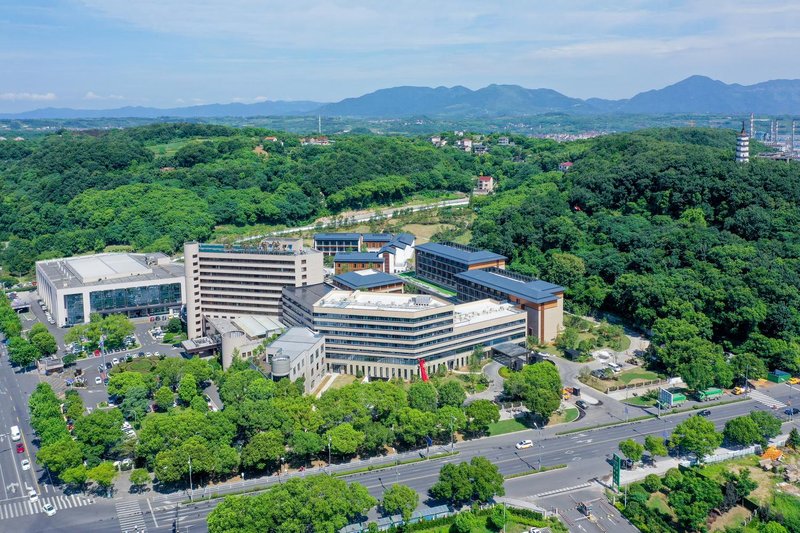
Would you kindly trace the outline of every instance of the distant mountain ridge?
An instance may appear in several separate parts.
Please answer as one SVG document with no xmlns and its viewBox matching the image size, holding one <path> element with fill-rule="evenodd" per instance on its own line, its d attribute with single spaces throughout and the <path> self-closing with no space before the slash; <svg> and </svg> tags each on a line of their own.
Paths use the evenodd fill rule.
<svg viewBox="0 0 800 533">
<path fill-rule="evenodd" d="M 460 86 L 437 88 L 405 86 L 382 89 L 358 97 L 348 98 L 331 104 L 308 101 L 274 101 L 249 104 L 216 104 L 166 109 L 131 107 L 103 110 L 86 110 L 47 108 L 20 113 L 0 114 L 0 119 L 95 118 L 153 118 L 170 117 L 185 118 L 319 115 L 324 116 L 347 116 L 367 118 L 398 118 L 423 115 L 446 117 L 478 117 L 535 115 L 544 113 L 597 114 L 627 113 L 636 114 L 663 114 L 678 113 L 711 114 L 729 113 L 800 114 L 800 80 L 772 80 L 751 85 L 729 84 L 703 76 L 695 75 L 669 86 L 640 93 L 628 99 L 610 100 L 596 98 L 582 99 L 569 97 L 549 88 L 529 89 L 514 85 L 492 85 L 475 90 Z"/>
</svg>

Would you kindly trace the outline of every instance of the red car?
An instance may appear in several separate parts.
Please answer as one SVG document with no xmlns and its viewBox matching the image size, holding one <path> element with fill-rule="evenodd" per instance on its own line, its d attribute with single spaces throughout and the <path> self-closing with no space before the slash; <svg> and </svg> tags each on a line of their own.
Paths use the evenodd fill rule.
<svg viewBox="0 0 800 533">
<path fill-rule="evenodd" d="M 19 453 L 24 453 L 25 449 L 23 444 L 21 443 L 17 443 L 16 446 L 16 452 Z"/>
</svg>

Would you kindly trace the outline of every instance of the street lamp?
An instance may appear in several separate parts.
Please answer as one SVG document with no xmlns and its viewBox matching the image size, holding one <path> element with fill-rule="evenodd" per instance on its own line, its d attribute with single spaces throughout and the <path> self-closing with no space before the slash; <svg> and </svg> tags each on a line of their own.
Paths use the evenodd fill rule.
<svg viewBox="0 0 800 533">
<path fill-rule="evenodd" d="M 189 471 L 190 491 L 190 501 L 194 502 L 193 501 L 193 494 L 192 473 L 192 468 L 191 457 L 189 457 L 188 460 Z"/>
<path fill-rule="evenodd" d="M 454 436 L 453 425 L 455 421 L 455 416 L 451 416 L 450 428 L 451 446 L 451 452 L 453 452 L 454 448 Z"/>
<path fill-rule="evenodd" d="M 329 469 L 330 471 L 331 461 L 331 446 L 332 440 L 331 435 L 328 435 L 328 453 L 329 451 L 328 464 Z"/>
<path fill-rule="evenodd" d="M 542 436 L 541 429 L 537 423 L 533 422 L 534 426 L 539 432 L 538 453 L 538 469 L 541 470 L 541 466 L 542 442 Z"/>
</svg>

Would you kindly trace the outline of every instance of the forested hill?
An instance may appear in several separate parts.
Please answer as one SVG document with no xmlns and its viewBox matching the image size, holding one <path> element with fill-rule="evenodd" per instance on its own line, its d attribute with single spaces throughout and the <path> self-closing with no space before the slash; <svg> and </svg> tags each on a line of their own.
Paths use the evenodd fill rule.
<svg viewBox="0 0 800 533">
<path fill-rule="evenodd" d="M 750 376 L 761 374 L 764 367 L 747 355 L 737 356 L 732 365 L 725 363 L 722 349 L 756 355 L 772 367 L 800 373 L 800 164 L 755 159 L 744 166 L 732 162 L 733 132 L 706 130 L 657 130 L 601 137 L 587 144 L 568 174 L 550 172 L 501 181 L 502 192 L 478 204 L 479 216 L 473 227 L 473 243 L 513 257 L 512 267 L 569 287 L 567 301 L 578 313 L 604 307 L 632 320 L 637 325 L 654 331 L 654 352 L 668 369 L 701 386 L 730 385 L 731 378 L 752 363 Z"/>
<path fill-rule="evenodd" d="M 103 250 L 108 245 L 130 246 L 137 250 L 174 252 L 188 239 L 207 240 L 216 224 L 292 224 L 309 221 L 320 215 L 403 199 L 411 195 L 470 190 L 476 170 L 474 157 L 461 151 L 436 149 L 427 140 L 370 136 L 339 136 L 331 146 L 302 146 L 299 137 L 289 134 L 197 124 L 163 124 L 92 134 L 59 133 L 33 141 L 0 143 L 0 241 L 10 241 L 0 257 L 3 266 L 13 274 L 29 273 L 35 260 Z M 277 135 L 275 143 L 262 137 Z"/>
</svg>

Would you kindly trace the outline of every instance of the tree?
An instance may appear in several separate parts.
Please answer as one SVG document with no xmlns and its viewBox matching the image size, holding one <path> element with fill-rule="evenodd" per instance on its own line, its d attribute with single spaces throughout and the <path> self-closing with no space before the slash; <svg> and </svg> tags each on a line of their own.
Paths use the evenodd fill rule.
<svg viewBox="0 0 800 533">
<path fill-rule="evenodd" d="M 138 468 L 131 471 L 130 478 L 131 484 L 135 487 L 137 491 L 141 491 L 144 486 L 151 482 L 151 477 L 147 470 L 143 468 Z"/>
<path fill-rule="evenodd" d="M 183 324 L 179 318 L 171 318 L 168 322 L 166 328 L 167 331 L 174 334 L 183 331 Z"/>
<path fill-rule="evenodd" d="M 60 473 L 59 478 L 66 484 L 79 489 L 83 490 L 85 484 L 88 478 L 88 469 L 82 464 L 77 464 L 79 465 L 68 468 Z"/>
<path fill-rule="evenodd" d="M 358 431 L 353 428 L 352 424 L 348 423 L 343 423 L 329 430 L 326 434 L 330 440 L 332 452 L 338 455 L 351 455 L 355 453 L 364 440 L 365 436 L 363 432 Z"/>
<path fill-rule="evenodd" d="M 655 462 L 655 457 L 668 455 L 668 451 L 665 442 L 663 438 L 649 435 L 645 439 L 644 446 L 645 450 L 649 453 L 653 462 Z"/>
<path fill-rule="evenodd" d="M 41 356 L 47 356 L 57 353 L 58 347 L 55 337 L 47 331 L 34 334 L 29 337 L 30 342 L 35 346 Z"/>
<path fill-rule="evenodd" d="M 147 393 L 147 386 L 143 375 L 139 372 L 127 371 L 116 373 L 111 373 L 107 387 L 109 396 L 118 396 L 125 397 L 131 388 L 143 388 Z"/>
<path fill-rule="evenodd" d="M 758 427 L 761 434 L 766 441 L 773 438 L 780 434 L 781 430 L 781 420 L 772 414 L 764 411 L 751 411 L 749 415 Z"/>
<path fill-rule="evenodd" d="M 461 385 L 455 381 L 447 381 L 438 388 L 438 403 L 439 407 L 446 406 L 461 407 L 466 399 L 466 393 Z"/>
<path fill-rule="evenodd" d="M 79 444 L 67 436 L 56 442 L 42 447 L 37 454 L 37 460 L 54 474 L 59 475 L 68 469 L 82 464 L 83 456 L 83 452 Z"/>
<path fill-rule="evenodd" d="M 124 418 L 120 410 L 112 409 L 107 411 L 97 410 L 75 421 L 74 434 L 79 442 L 87 447 L 86 454 L 90 453 L 99 457 L 105 455 L 117 444 L 123 439 L 122 423 Z"/>
<path fill-rule="evenodd" d="M 289 443 L 292 453 L 296 456 L 307 460 L 311 457 L 321 452 L 324 448 L 323 438 L 316 433 L 299 431 L 293 434 L 290 438 Z"/>
<path fill-rule="evenodd" d="M 786 444 L 789 447 L 796 450 L 800 447 L 800 433 L 797 428 L 792 428 L 789 434 Z"/>
<path fill-rule="evenodd" d="M 465 413 L 468 419 L 467 424 L 468 430 L 474 433 L 479 434 L 487 432 L 490 425 L 499 421 L 499 407 L 493 401 L 480 399 L 473 402 L 465 409 Z"/>
<path fill-rule="evenodd" d="M 722 435 L 716 431 L 713 423 L 700 416 L 692 416 L 678 424 L 672 434 L 670 441 L 671 446 L 690 453 L 695 453 L 700 461 L 707 455 L 714 451 L 721 443 L 723 439 Z"/>
<path fill-rule="evenodd" d="M 724 428 L 723 433 L 724 439 L 731 444 L 746 446 L 758 443 L 765 443 L 764 439 L 759 427 L 753 419 L 749 416 L 742 416 L 727 421 Z"/>
<path fill-rule="evenodd" d="M 765 361 L 751 353 L 741 353 L 733 356 L 730 360 L 730 365 L 735 377 L 751 379 L 766 379 L 768 371 Z"/>
<path fill-rule="evenodd" d="M 506 508 L 499 505 L 493 506 L 492 512 L 488 519 L 489 525 L 493 527 L 497 531 L 501 531 L 504 527 L 507 521 L 506 512 Z"/>
<path fill-rule="evenodd" d="M 191 373 L 187 373 L 181 378 L 178 390 L 178 396 L 184 404 L 190 404 L 193 398 L 198 394 L 197 383 L 195 378 Z"/>
<path fill-rule="evenodd" d="M 504 383 L 505 392 L 509 396 L 522 399 L 525 405 L 533 415 L 547 420 L 559 407 L 562 399 L 562 384 L 557 368 L 549 362 L 541 362 L 531 365 L 526 365 L 521 372 L 513 373 Z"/>
<path fill-rule="evenodd" d="M 419 381 L 411 384 L 408 391 L 409 407 L 423 411 L 432 412 L 436 410 L 438 402 L 437 391 L 435 387 L 432 383 Z"/>
<path fill-rule="evenodd" d="M 106 490 L 111 488 L 114 480 L 118 474 L 116 467 L 110 462 L 106 461 L 101 463 L 87 472 L 88 479 L 95 481 L 99 486 Z"/>
<path fill-rule="evenodd" d="M 662 484 L 661 480 L 659 476 L 655 474 L 648 474 L 643 481 L 642 486 L 650 493 L 656 492 L 661 488 Z"/>
<path fill-rule="evenodd" d="M 642 457 L 644 450 L 644 446 L 632 439 L 627 439 L 619 443 L 619 448 L 622 453 L 624 453 L 627 458 L 631 459 L 635 463 L 640 461 Z"/>
<path fill-rule="evenodd" d="M 8 353 L 10 362 L 15 365 L 23 367 L 29 366 L 35 362 L 40 358 L 40 353 L 37 347 L 30 342 L 20 337 L 12 337 L 8 343 Z"/>
<path fill-rule="evenodd" d="M 763 525 L 760 530 L 760 533 L 789 533 L 788 529 L 778 522 L 770 521 Z"/>
<path fill-rule="evenodd" d="M 285 450 L 282 433 L 278 430 L 271 430 L 257 434 L 246 444 L 242 450 L 241 462 L 244 467 L 259 470 L 265 469 L 269 464 L 278 462 L 285 453 Z"/>
<path fill-rule="evenodd" d="M 224 533 L 235 531 L 244 533 L 272 531 L 339 531 L 355 518 L 364 514 L 377 503 L 361 484 L 354 482 L 349 484 L 340 479 L 324 474 L 302 478 L 292 478 L 281 484 L 275 485 L 260 494 L 253 496 L 233 496 L 225 498 L 208 516 L 209 533 Z"/>
<path fill-rule="evenodd" d="M 470 511 L 465 511 L 457 514 L 453 523 L 452 530 L 457 533 L 472 533 L 479 530 L 479 524 L 478 517 Z"/>
<path fill-rule="evenodd" d="M 144 418 L 150 407 L 150 402 L 148 398 L 149 392 L 147 388 L 143 387 L 134 387 L 129 389 L 120 405 L 120 409 L 126 419 L 130 419 L 138 421 Z"/>
<path fill-rule="evenodd" d="M 431 495 L 435 498 L 448 501 L 454 504 L 462 504 L 470 501 L 485 502 L 497 495 L 505 495 L 503 484 L 504 480 L 497 467 L 484 457 L 476 456 L 468 463 L 464 462 L 457 464 L 450 463 L 443 466 L 439 475 L 439 479 L 430 489 Z"/>
<path fill-rule="evenodd" d="M 419 503 L 419 495 L 416 491 L 405 485 L 399 484 L 395 484 L 385 491 L 383 495 L 382 506 L 384 513 L 387 515 L 401 514 L 403 521 L 408 521 Z"/>
<path fill-rule="evenodd" d="M 174 404 L 175 396 L 171 389 L 167 386 L 162 386 L 155 392 L 154 397 L 155 407 L 161 411 L 167 411 L 172 408 Z"/>
</svg>

